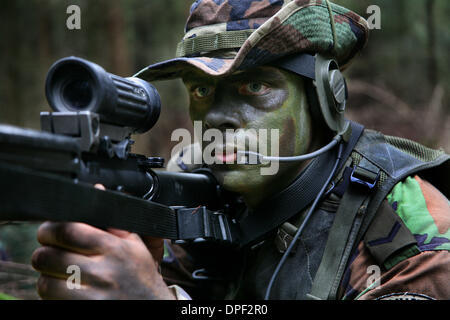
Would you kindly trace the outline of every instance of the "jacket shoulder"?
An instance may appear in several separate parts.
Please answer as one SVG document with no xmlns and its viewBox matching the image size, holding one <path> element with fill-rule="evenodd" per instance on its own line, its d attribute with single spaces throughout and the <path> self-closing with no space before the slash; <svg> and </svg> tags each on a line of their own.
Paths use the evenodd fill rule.
<svg viewBox="0 0 450 320">
<path fill-rule="evenodd" d="M 406 178 L 404 181 L 397 183 L 387 197 L 389 203 L 395 212 L 400 218 L 416 239 L 419 251 L 436 250 L 450 250 L 450 202 L 440 191 L 427 181 L 417 176 Z"/>
<path fill-rule="evenodd" d="M 436 188 L 448 198 L 450 198 L 450 166 L 450 155 L 446 153 L 443 149 L 433 149 L 411 140 L 403 138 L 385 135 L 379 132 L 366 129 L 354 149 L 352 157 L 356 157 L 365 158 L 381 169 L 382 173 L 380 178 L 385 182 L 390 182 L 386 186 L 387 193 L 397 183 L 410 176 L 418 174 L 424 179 L 430 182 Z"/>
</svg>

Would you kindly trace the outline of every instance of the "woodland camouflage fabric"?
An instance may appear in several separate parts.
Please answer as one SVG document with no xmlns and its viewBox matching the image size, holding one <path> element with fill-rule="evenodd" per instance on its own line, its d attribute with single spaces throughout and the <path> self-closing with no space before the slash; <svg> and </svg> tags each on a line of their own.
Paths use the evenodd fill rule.
<svg viewBox="0 0 450 320">
<path fill-rule="evenodd" d="M 380 286 L 376 287 L 372 286 L 368 282 L 370 275 L 367 271 L 370 266 L 378 264 L 370 253 L 365 243 L 361 242 L 351 258 L 349 266 L 344 276 L 341 288 L 341 298 L 346 299 L 373 299 L 394 293 L 403 293 L 420 294 L 436 299 L 450 299 L 450 212 L 450 201 L 432 185 L 419 177 L 410 177 L 396 185 L 386 199 L 389 205 L 401 219 L 404 224 L 410 231 L 416 240 L 416 244 L 408 247 L 395 253 L 381 268 Z M 388 241 L 395 236 L 394 231 L 389 232 Z"/>
<path fill-rule="evenodd" d="M 446 300 L 450 299 L 450 202 L 441 192 L 428 182 L 416 175 L 408 177 L 395 185 L 384 201 L 382 207 L 396 217 L 410 233 L 414 243 L 396 251 L 382 263 L 375 258 L 365 241 L 361 241 L 355 250 L 351 255 L 341 283 L 337 299 L 359 299 L 363 300 L 376 299 L 431 299 Z M 181 248 L 167 244 L 170 253 L 166 255 L 163 261 L 163 274 L 170 284 L 179 284 L 189 293 L 194 293 L 197 289 L 191 278 L 192 262 Z M 380 239 L 373 240 L 385 243 L 395 241 L 400 230 L 394 226 L 388 225 L 382 219 L 384 231 Z M 370 279 L 373 274 L 369 271 L 373 265 L 380 268 L 379 286 Z M 170 170 L 177 171 L 184 170 L 189 171 L 193 168 L 175 168 L 179 162 L 174 162 Z"/>
<path fill-rule="evenodd" d="M 401 219 L 405 225 L 411 232 L 416 240 L 415 244 L 397 252 L 383 265 L 379 264 L 362 241 L 352 255 L 340 286 L 338 298 L 346 300 L 353 299 L 365 300 L 380 299 L 429 299 L 446 300 L 450 299 L 450 237 L 449 233 L 450 221 L 450 204 L 447 198 L 434 187 L 416 175 L 397 184 L 387 198 L 386 203 Z M 195 296 L 201 288 L 197 288 L 196 284 L 191 275 L 194 269 L 193 262 L 185 251 L 176 245 L 166 244 L 166 251 L 162 265 L 162 272 L 167 284 L 179 284 L 189 293 Z M 367 272 L 371 266 L 379 266 L 381 273 L 378 287 L 368 279 L 372 274 Z M 410 201 L 412 197 L 416 200 Z"/>
<path fill-rule="evenodd" d="M 362 17 L 349 10 L 330 2 L 331 16 L 327 1 L 322 0 L 198 0 L 192 5 L 190 15 L 186 24 L 185 35 L 177 50 L 185 53 L 180 57 L 152 65 L 139 72 L 136 76 L 151 81 L 180 77 L 183 71 L 189 66 L 197 68 L 212 76 L 228 75 L 236 71 L 266 64 L 284 56 L 296 53 L 319 53 L 334 57 L 343 70 L 350 61 L 366 44 L 368 37 L 368 24 Z"/>
</svg>

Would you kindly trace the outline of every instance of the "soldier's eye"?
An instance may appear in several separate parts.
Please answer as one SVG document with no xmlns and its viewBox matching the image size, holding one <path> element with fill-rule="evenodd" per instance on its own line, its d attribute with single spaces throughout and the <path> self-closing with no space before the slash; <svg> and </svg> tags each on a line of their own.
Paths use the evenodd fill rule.
<svg viewBox="0 0 450 320">
<path fill-rule="evenodd" d="M 211 95 L 213 91 L 213 88 L 210 86 L 198 86 L 193 89 L 193 96 L 199 99 L 205 98 Z"/>
<path fill-rule="evenodd" d="M 268 92 L 270 89 L 268 86 L 261 82 L 249 82 L 242 84 L 239 88 L 239 93 L 245 95 L 262 95 Z"/>
</svg>

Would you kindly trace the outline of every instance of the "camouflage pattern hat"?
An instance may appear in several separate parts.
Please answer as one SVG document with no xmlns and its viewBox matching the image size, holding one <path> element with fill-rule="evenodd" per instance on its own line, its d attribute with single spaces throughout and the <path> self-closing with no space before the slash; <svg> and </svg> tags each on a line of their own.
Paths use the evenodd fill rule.
<svg viewBox="0 0 450 320">
<path fill-rule="evenodd" d="M 296 53 L 318 53 L 335 58 L 343 70 L 355 54 L 365 46 L 368 38 L 368 24 L 362 17 L 347 9 L 325 0 L 197 0 L 192 6 L 185 30 L 185 34 L 177 49 L 177 58 L 154 64 L 140 71 L 136 76 L 148 81 L 168 79 L 180 77 L 183 71 L 190 67 L 195 67 L 212 76 L 225 76 L 241 70 L 266 64 L 284 56 Z"/>
</svg>

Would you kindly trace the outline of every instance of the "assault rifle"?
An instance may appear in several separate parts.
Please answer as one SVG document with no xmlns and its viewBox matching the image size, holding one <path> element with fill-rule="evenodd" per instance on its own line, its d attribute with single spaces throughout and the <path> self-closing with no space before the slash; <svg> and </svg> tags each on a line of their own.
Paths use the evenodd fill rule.
<svg viewBox="0 0 450 320">
<path fill-rule="evenodd" d="M 236 242 L 238 236 L 232 219 L 233 199 L 219 185 L 209 171 L 201 169 L 194 173 L 178 173 L 163 171 L 164 159 L 157 157 L 148 157 L 131 153 L 131 134 L 146 132 L 154 126 L 159 117 L 161 105 L 158 91 L 149 83 L 137 78 L 124 78 L 108 73 L 97 64 L 75 57 L 58 60 L 49 70 L 46 82 L 46 97 L 53 112 L 41 112 L 41 131 L 20 128 L 7 125 L 0 125 L 0 221 L 79 221 L 103 228 L 112 227 L 126 230 L 140 234 L 169 239 L 183 243 L 211 241 L 231 244 Z M 95 183 L 105 185 L 105 191 L 94 188 Z"/>
</svg>

